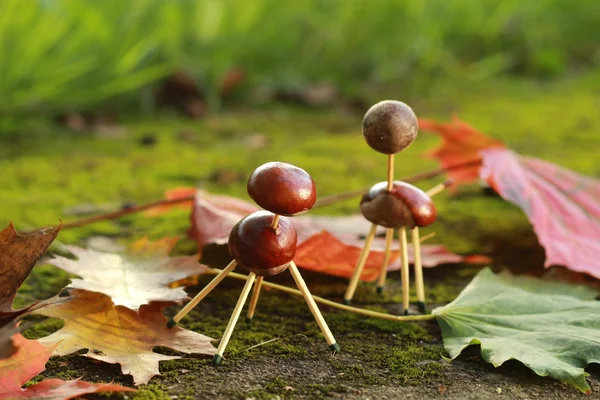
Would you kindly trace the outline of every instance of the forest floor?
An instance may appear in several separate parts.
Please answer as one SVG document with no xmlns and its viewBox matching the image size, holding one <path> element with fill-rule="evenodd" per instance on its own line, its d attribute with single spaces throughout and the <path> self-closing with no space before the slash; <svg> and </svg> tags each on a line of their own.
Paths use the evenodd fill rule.
<svg viewBox="0 0 600 400">
<path fill-rule="evenodd" d="M 167 114 L 151 119 L 121 121 L 119 126 L 90 133 L 73 132 L 57 126 L 0 138 L 0 220 L 12 220 L 20 230 L 56 224 L 86 215 L 162 198 L 166 190 L 182 186 L 197 186 L 214 193 L 224 193 L 247 199 L 245 181 L 254 168 L 264 162 L 278 160 L 299 165 L 313 175 L 320 196 L 359 188 L 385 179 L 385 158 L 367 147 L 359 130 L 364 110 L 353 111 L 346 108 L 310 109 L 279 105 L 258 109 L 238 109 L 192 122 Z M 254 322 L 239 322 L 222 366 L 214 369 L 208 357 L 189 358 L 161 363 L 161 376 L 155 377 L 136 394 L 114 394 L 110 398 L 160 399 L 165 398 L 351 398 L 548 399 L 578 398 L 583 396 L 575 389 L 550 379 L 538 377 L 516 361 L 496 368 L 482 360 L 476 347 L 449 363 L 436 322 L 401 323 L 371 319 L 323 307 L 324 314 L 343 352 L 332 356 L 304 303 L 290 296 L 264 290 Z M 455 115 L 521 153 L 543 158 L 591 176 L 600 177 L 600 78 L 589 75 L 553 83 L 499 80 L 481 87 L 449 87 L 418 98 L 406 99 L 390 90 L 372 99 L 397 98 L 411 104 L 419 117 L 446 120 Z M 487 254 L 493 258 L 493 268 L 542 273 L 544 253 L 522 211 L 474 184 L 451 196 L 444 194 L 435 199 L 440 219 L 426 232 L 436 232 L 435 241 L 445 244 L 454 252 Z M 143 236 L 155 239 L 166 236 L 181 236 L 176 254 L 195 253 L 195 243 L 186 237 L 190 210 L 175 209 L 153 218 L 138 215 L 61 232 L 57 242 L 84 245 L 95 244 L 100 236 L 123 244 Z M 239 282 L 227 281 L 181 322 L 181 326 L 216 338 L 220 337 L 242 286 Z M 118 365 L 102 364 L 74 355 L 50 361 L 42 377 L 81 378 L 90 381 L 112 381 L 132 386 L 132 377 L 120 375 Z M 447 265 L 425 271 L 429 308 L 451 302 L 480 268 L 464 265 Z M 70 277 L 52 266 L 37 266 L 18 294 L 20 304 L 57 294 Z M 436 163 L 422 155 L 440 143 L 437 137 L 424 131 L 411 147 L 396 157 L 397 178 L 437 167 Z M 377 296 L 371 283 L 359 286 L 355 304 L 398 314 L 400 301 L 398 276 L 393 275 L 383 296 Z M 341 279 L 306 273 L 305 278 L 314 294 L 340 301 L 346 282 Z M 355 199 L 313 211 L 317 214 L 348 214 L 358 212 Z M 27 337 L 42 337 L 60 328 L 61 321 L 48 319 L 25 332 Z M 600 366 L 588 367 L 592 397 L 600 395 Z M 284 273 L 272 280 L 292 286 L 291 278 Z M 418 183 L 424 189 L 439 182 L 442 178 Z M 188 288 L 193 295 L 201 285 Z"/>
</svg>

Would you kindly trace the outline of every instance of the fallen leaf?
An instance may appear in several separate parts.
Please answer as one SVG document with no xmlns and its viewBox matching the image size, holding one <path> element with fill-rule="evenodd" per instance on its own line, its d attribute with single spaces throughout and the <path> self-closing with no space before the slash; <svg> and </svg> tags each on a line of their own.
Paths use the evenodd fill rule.
<svg viewBox="0 0 600 400">
<path fill-rule="evenodd" d="M 370 223 L 361 215 L 339 217 L 325 216 L 303 216 L 291 218 L 298 232 L 298 241 L 295 262 L 299 267 L 331 275 L 346 277 L 351 276 L 364 243 L 363 236 L 369 231 Z M 259 207 L 239 199 L 226 196 L 217 196 L 199 191 L 196 196 L 196 201 L 192 214 L 192 226 L 189 231 L 191 237 L 195 239 L 200 250 L 207 244 L 226 244 L 232 227 L 243 217 L 259 209 Z M 448 251 L 441 245 L 423 244 L 422 249 L 423 266 L 432 267 L 443 264 L 466 262 L 479 263 L 489 262 L 488 258 L 480 256 L 462 257 Z M 361 279 L 372 281 L 376 279 L 384 257 L 385 239 L 377 237 L 373 242 L 371 253 L 367 260 Z M 398 262 L 389 266 L 392 270 L 401 268 Z M 400 255 L 396 250 L 392 255 L 392 261 Z M 393 244 L 394 248 L 399 248 L 399 243 L 396 239 Z M 380 228 L 378 232 L 383 233 L 385 228 Z M 413 254 L 409 254 L 411 261 Z"/>
<path fill-rule="evenodd" d="M 155 303 L 141 307 L 138 312 L 114 304 L 109 297 L 101 294 L 82 290 L 71 290 L 71 300 L 62 303 L 48 306 L 36 312 L 41 315 L 62 319 L 66 322 L 60 330 L 39 340 L 44 345 L 57 345 L 53 355 L 62 356 L 84 349 L 90 350 L 84 356 L 104 362 L 120 364 L 122 373 L 133 375 L 135 385 L 147 383 L 153 376 L 159 375 L 159 361 L 177 359 L 181 356 L 166 356 L 152 351 L 155 346 L 163 346 L 187 353 L 214 355 L 216 350 L 211 343 L 211 338 L 176 326 L 169 329 L 166 325 L 167 321 L 161 311 L 167 304 Z"/>
<path fill-rule="evenodd" d="M 68 399 L 91 393 L 122 391 L 136 391 L 133 389 L 114 384 L 90 383 L 77 380 L 64 381 L 59 379 L 46 380 L 24 389 L 20 388 L 29 380 L 44 371 L 46 363 L 54 351 L 54 347 L 47 347 L 34 340 L 28 340 L 19 334 L 16 334 L 13 339 L 17 351 L 9 358 L 0 360 L 0 398 L 5 400 L 14 399 Z"/>
<path fill-rule="evenodd" d="M 419 119 L 419 129 L 427 131 L 432 131 L 440 135 L 444 139 L 442 144 L 438 149 L 426 154 L 430 157 L 437 159 L 441 164 L 443 168 L 448 169 L 448 176 L 454 180 L 455 185 L 472 182 L 479 179 L 479 175 L 481 156 L 480 151 L 484 149 L 493 148 L 504 148 L 505 146 L 502 142 L 491 138 L 478 131 L 470 125 L 462 121 L 455 117 L 451 122 L 445 123 L 440 123 L 435 121 L 423 119 Z M 473 163 L 473 165 L 458 169 L 452 168 L 465 163 Z"/>
<path fill-rule="evenodd" d="M 295 259 L 296 264 L 302 268 L 326 274 L 347 278 L 351 277 L 355 268 L 356 261 L 359 257 L 364 241 L 360 238 L 341 240 L 328 232 L 324 231 L 310 237 L 297 248 Z M 462 256 L 449 252 L 442 244 L 421 244 L 422 262 L 424 267 L 435 267 L 442 264 L 470 263 L 481 264 L 489 262 L 489 258 L 482 256 Z M 377 279 L 384 259 L 385 239 L 377 238 L 373 240 L 372 250 L 368 258 L 360 280 L 367 281 L 373 281 Z M 393 251 L 388 271 L 400 271 L 401 265 L 399 258 L 399 251 Z M 409 245 L 408 256 L 410 262 L 414 261 L 413 247 Z M 394 239 L 393 248 L 399 249 L 399 242 Z"/>
<path fill-rule="evenodd" d="M 84 279 L 74 279 L 67 288 L 81 289 L 105 294 L 111 297 L 115 305 L 127 307 L 133 310 L 138 310 L 140 306 L 155 301 L 175 301 L 187 299 L 187 295 L 183 288 L 169 288 L 170 283 L 190 276 L 203 273 L 207 270 L 206 266 L 198 263 L 198 256 L 168 257 L 177 241 L 177 238 L 165 238 L 153 243 L 144 238 L 133 243 L 128 251 L 124 253 L 110 253 L 70 246 L 64 246 L 78 258 L 74 260 L 58 255 L 47 262 L 68 272 L 79 276 Z"/>
<path fill-rule="evenodd" d="M 11 339 L 16 330 L 15 322 L 17 318 L 37 307 L 42 307 L 43 303 L 36 303 L 18 310 L 12 310 L 12 304 L 18 289 L 27 277 L 38 260 L 44 253 L 56 237 L 61 227 L 46 228 L 26 235 L 19 235 L 11 222 L 8 227 L 0 232 L 0 358 L 9 356 L 14 350 Z"/>
<path fill-rule="evenodd" d="M 589 274 L 600 279 L 600 243 L 598 239 L 600 235 L 600 181 L 574 172 L 549 162 L 534 158 L 521 156 L 509 150 L 503 149 L 490 149 L 483 152 L 483 164 L 480 176 L 505 199 L 519 206 L 525 212 L 533 226 L 540 243 L 546 250 L 546 267 L 553 265 L 563 265 L 572 270 Z"/>
<path fill-rule="evenodd" d="M 491 270 L 486 268 L 480 272 L 455 300 L 448 305 L 432 310 L 442 330 L 445 349 L 454 360 L 468 345 L 481 345 L 481 356 L 496 367 L 511 359 L 516 359 L 541 376 L 549 376 L 569 384 L 586 393 L 590 392 L 584 368 L 590 363 L 600 363 L 600 302 L 594 300 L 597 292 L 586 287 L 546 281 L 535 278 L 493 274 Z"/>
</svg>

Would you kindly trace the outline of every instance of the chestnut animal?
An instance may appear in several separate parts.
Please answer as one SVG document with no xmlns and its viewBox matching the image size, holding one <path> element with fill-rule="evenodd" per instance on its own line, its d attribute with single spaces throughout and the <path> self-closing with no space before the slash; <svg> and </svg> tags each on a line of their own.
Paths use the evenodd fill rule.
<svg viewBox="0 0 600 400">
<path fill-rule="evenodd" d="M 374 224 L 389 228 L 407 228 L 411 229 L 416 226 L 421 227 L 427 226 L 434 222 L 436 218 L 436 208 L 430 197 L 420 189 L 407 183 L 400 181 L 394 181 L 391 192 L 387 190 L 387 182 L 383 181 L 370 188 L 368 192 L 363 195 L 360 204 L 361 212 L 366 219 Z"/>
<path fill-rule="evenodd" d="M 436 216 L 436 209 L 429 195 L 417 188 L 404 182 L 394 181 L 394 172 L 395 154 L 405 149 L 415 140 L 418 133 L 418 120 L 412 109 L 402 101 L 386 100 L 375 104 L 365 113 L 362 124 L 363 136 L 369 146 L 378 152 L 387 155 L 387 181 L 376 184 L 362 197 L 360 205 L 362 214 L 371 224 L 351 279 L 344 295 L 344 301 L 347 305 L 353 297 L 369 255 L 371 247 L 379 226 L 386 228 L 384 256 L 377 284 L 377 292 L 382 293 L 387 274 L 388 265 L 392 257 L 392 247 L 394 236 L 394 230 L 398 231 L 400 245 L 401 261 L 402 301 L 405 315 L 408 313 L 409 301 L 409 268 L 407 242 L 407 230 L 411 230 L 414 252 L 414 264 L 416 288 L 419 309 L 424 313 L 425 307 L 425 299 L 421 257 L 419 228 L 434 223 Z"/>
<path fill-rule="evenodd" d="M 229 251 L 233 258 L 243 267 L 259 276 L 272 276 L 284 271 L 288 268 L 289 263 L 293 260 L 296 250 L 297 236 L 296 229 L 288 218 L 282 217 L 278 220 L 278 225 L 274 229 L 271 225 L 274 217 L 272 213 L 265 211 L 259 211 L 245 217 L 234 226 L 229 237 Z"/>
<path fill-rule="evenodd" d="M 411 108 L 403 102 L 390 100 L 386 100 L 373 105 L 365 114 L 362 125 L 363 135 L 368 145 L 375 150 L 388 155 L 397 153 L 403 150 L 411 144 L 416 138 L 418 131 L 418 121 L 416 116 Z"/>
<path fill-rule="evenodd" d="M 250 196 L 259 206 L 273 213 L 285 216 L 297 216 L 306 212 L 312 208 L 316 200 L 316 190 L 314 182 L 310 175 L 302 169 L 290 164 L 279 162 L 269 162 L 258 167 L 249 178 L 247 185 L 247 191 Z"/>
<path fill-rule="evenodd" d="M 262 207 L 268 210 L 255 212 L 241 219 L 231 230 L 228 243 L 230 253 L 234 259 L 172 319 L 166 324 L 169 328 L 173 327 L 186 315 L 230 273 L 239 265 L 250 272 L 213 358 L 213 365 L 221 364 L 223 355 L 245 303 L 254 284 L 254 288 L 248 309 L 248 320 L 252 319 L 260 293 L 263 278 L 289 270 L 300 292 L 304 298 L 331 350 L 338 353 L 340 349 L 317 305 L 293 260 L 296 251 L 297 233 L 294 226 L 286 216 L 299 215 L 311 209 L 316 200 L 315 184 L 307 172 L 295 166 L 279 162 L 271 162 L 258 167 L 250 177 L 247 187 L 249 195 Z"/>
</svg>

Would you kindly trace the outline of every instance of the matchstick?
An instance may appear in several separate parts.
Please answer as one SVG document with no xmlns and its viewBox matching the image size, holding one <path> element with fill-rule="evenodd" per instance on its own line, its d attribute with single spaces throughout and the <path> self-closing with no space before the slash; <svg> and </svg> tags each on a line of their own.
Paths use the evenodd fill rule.
<svg viewBox="0 0 600 400">
<path fill-rule="evenodd" d="M 253 318 L 257 304 L 260 293 L 263 280 L 263 276 L 258 276 L 255 283 L 252 296 L 250 302 L 247 316 L 247 320 L 249 321 Z"/>
<path fill-rule="evenodd" d="M 414 253 L 414 257 L 415 279 L 417 298 L 418 302 L 417 304 L 420 312 L 425 314 L 425 296 L 423 276 L 422 262 L 421 257 L 420 238 L 419 227 L 414 227 L 412 231 L 412 237 Z"/>
<path fill-rule="evenodd" d="M 276 228 L 277 228 L 280 217 L 280 215 L 276 214 L 275 214 L 271 224 L 271 227 L 275 229 Z"/>
<path fill-rule="evenodd" d="M 325 338 L 327 343 L 334 352 L 339 352 L 340 348 L 335 339 L 321 313 L 298 269 L 293 260 L 289 265 L 289 269 L 296 284 L 303 296 L 310 310 Z"/>
<path fill-rule="evenodd" d="M 225 278 L 228 274 L 234 270 L 237 265 L 237 261 L 234 260 L 230 262 L 228 266 L 224 269 L 196 295 L 193 299 L 170 320 L 168 321 L 167 325 L 168 329 L 173 327 L 183 318 L 200 302 Z"/>
<path fill-rule="evenodd" d="M 221 363 L 223 355 L 240 315 L 256 277 L 256 275 L 251 271 L 245 284 L 227 326 L 219 344 L 217 351 L 213 358 L 213 365 L 218 365 Z"/>
<path fill-rule="evenodd" d="M 391 255 L 391 247 L 393 239 L 394 229 L 392 228 L 386 228 L 385 251 L 384 260 L 382 264 L 378 280 L 377 287 L 377 293 L 382 294 L 384 288 L 387 274 L 387 270 L 389 262 Z"/>
<path fill-rule="evenodd" d="M 358 284 L 367 259 L 370 252 L 370 248 L 374 237 L 376 232 L 377 224 L 372 224 L 369 232 L 367 236 L 365 241 L 364 246 L 360 255 L 352 277 L 344 296 L 344 303 L 349 304 L 354 294 Z"/>
<path fill-rule="evenodd" d="M 388 192 L 392 191 L 393 186 L 394 168 L 394 154 L 389 154 L 388 157 L 388 174 L 387 181 L 388 183 L 387 188 Z"/>
<path fill-rule="evenodd" d="M 409 290 L 410 282 L 408 255 L 407 241 L 407 237 L 406 228 L 403 227 L 399 229 L 400 239 L 400 247 L 402 260 L 401 275 L 402 292 L 403 304 L 403 310 L 405 315 L 408 315 L 409 309 Z"/>
</svg>

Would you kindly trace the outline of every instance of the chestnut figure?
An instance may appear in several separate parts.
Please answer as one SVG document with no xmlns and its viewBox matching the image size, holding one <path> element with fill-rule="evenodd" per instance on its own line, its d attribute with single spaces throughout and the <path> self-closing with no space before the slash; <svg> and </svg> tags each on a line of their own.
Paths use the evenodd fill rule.
<svg viewBox="0 0 600 400">
<path fill-rule="evenodd" d="M 387 181 L 376 184 L 362 197 L 360 205 L 362 214 L 371 224 L 353 274 L 344 296 L 344 302 L 349 303 L 353 297 L 369 254 L 378 226 L 386 227 L 384 258 L 380 271 L 377 287 L 377 292 L 382 293 L 386 278 L 388 264 L 391 259 L 391 254 L 394 232 L 397 228 L 399 234 L 402 265 L 401 270 L 402 292 L 404 313 L 408 314 L 409 300 L 409 284 L 407 230 L 411 228 L 414 251 L 415 280 L 419 308 L 423 313 L 425 309 L 424 285 L 421 262 L 419 228 L 434 223 L 436 216 L 436 209 L 428 194 L 413 186 L 401 181 L 394 181 L 394 160 L 395 154 L 405 149 L 415 140 L 418 132 L 418 120 L 412 109 L 402 101 L 386 100 L 373 105 L 365 114 L 362 125 L 363 136 L 369 146 L 378 152 L 388 155 L 387 170 Z M 439 186 L 431 190 L 432 195 L 439 191 Z"/>
<path fill-rule="evenodd" d="M 422 227 L 428 226 L 436 220 L 436 208 L 430 197 L 420 189 L 407 183 L 399 181 L 394 181 L 391 192 L 387 190 L 387 182 L 381 182 L 370 188 L 368 192 L 363 195 L 360 204 L 361 212 L 366 219 L 374 224 L 388 228 L 399 228 L 403 227 L 411 229 L 417 226 Z"/>
<path fill-rule="evenodd" d="M 234 259 L 174 317 L 166 325 L 172 328 L 221 282 L 238 264 L 250 272 L 213 358 L 213 365 L 220 364 L 226 347 L 230 339 L 243 307 L 254 284 L 254 289 L 248 310 L 248 320 L 253 317 L 264 277 L 275 275 L 288 269 L 331 349 L 337 353 L 340 349 L 293 260 L 296 251 L 297 233 L 290 220 L 280 215 L 294 216 L 306 212 L 314 205 L 316 198 L 315 185 L 310 175 L 303 170 L 290 164 L 274 162 L 262 165 L 254 171 L 248 182 L 248 193 L 260 206 L 269 210 L 255 212 L 243 218 L 231 230 L 228 243 L 230 253 Z"/>
<path fill-rule="evenodd" d="M 363 119 L 363 136 L 370 147 L 377 151 L 388 155 L 397 153 L 403 150 L 411 144 L 416 138 L 418 131 L 418 121 L 416 116 L 411 108 L 403 102 L 391 100 L 385 100 L 374 105 L 368 110 Z"/>
<path fill-rule="evenodd" d="M 229 251 L 233 258 L 243 267 L 259 276 L 272 276 L 284 271 L 288 268 L 288 264 L 293 260 L 296 250 L 297 236 L 296 229 L 288 218 L 283 217 L 279 219 L 277 228 L 272 228 L 273 214 L 265 211 L 259 211 L 243 218 L 233 227 L 229 237 Z"/>
<path fill-rule="evenodd" d="M 314 182 L 310 175 L 302 169 L 290 164 L 279 162 L 269 162 L 258 167 L 249 178 L 247 186 L 248 193 L 255 202 L 264 209 L 279 215 L 288 216 L 295 216 L 303 214 L 312 208 L 316 200 L 316 190 Z"/>
</svg>

